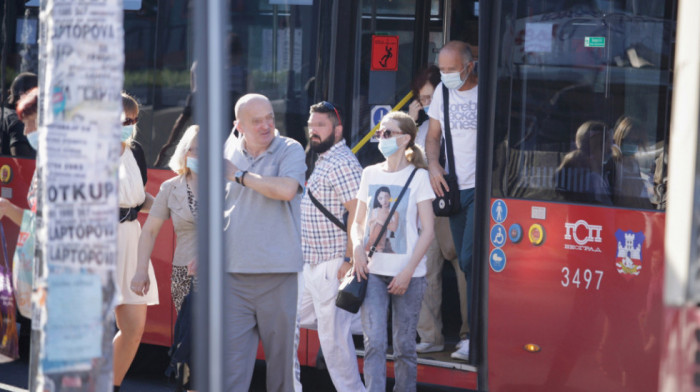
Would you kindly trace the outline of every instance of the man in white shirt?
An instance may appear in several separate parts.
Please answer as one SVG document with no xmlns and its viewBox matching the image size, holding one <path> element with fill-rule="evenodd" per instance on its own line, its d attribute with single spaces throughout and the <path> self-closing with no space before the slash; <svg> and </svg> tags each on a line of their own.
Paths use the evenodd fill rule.
<svg viewBox="0 0 700 392">
<path fill-rule="evenodd" d="M 460 193 L 461 211 L 450 218 L 450 225 L 461 268 L 465 274 L 468 291 L 472 286 L 472 254 L 474 222 L 474 195 L 476 164 L 477 117 L 478 80 L 473 71 L 475 65 L 469 44 L 459 41 L 451 41 L 441 49 L 438 59 L 442 82 L 436 87 L 428 113 L 430 120 L 426 143 L 426 155 L 428 160 L 431 184 L 437 196 L 443 196 L 443 187 L 447 190 L 447 184 L 444 178 L 445 170 L 439 163 L 440 149 L 440 141 L 444 133 L 444 121 L 443 84 L 448 90 L 450 128 L 455 167 Z M 469 360 L 469 340 L 465 339 L 458 344 L 458 350 L 452 354 L 452 358 Z M 471 317 L 472 300 L 468 297 L 468 313 Z"/>
</svg>

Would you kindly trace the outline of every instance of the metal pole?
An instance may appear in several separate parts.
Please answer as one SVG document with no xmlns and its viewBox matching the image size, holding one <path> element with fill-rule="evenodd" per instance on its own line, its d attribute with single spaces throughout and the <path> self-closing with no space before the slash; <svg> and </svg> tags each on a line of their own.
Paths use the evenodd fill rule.
<svg viewBox="0 0 700 392">
<path fill-rule="evenodd" d="M 223 301 L 223 196 L 224 192 L 222 152 L 224 130 L 231 128 L 226 119 L 230 109 L 224 74 L 227 50 L 225 41 L 228 12 L 228 2 L 221 0 L 194 3 L 195 25 L 194 25 L 197 88 L 195 102 L 195 121 L 200 125 L 199 144 L 205 153 L 200 155 L 199 193 L 200 197 L 198 220 L 198 250 L 200 287 L 195 296 L 194 329 L 194 366 L 196 389 L 204 391 L 223 391 L 223 323 L 222 319 Z"/>
</svg>

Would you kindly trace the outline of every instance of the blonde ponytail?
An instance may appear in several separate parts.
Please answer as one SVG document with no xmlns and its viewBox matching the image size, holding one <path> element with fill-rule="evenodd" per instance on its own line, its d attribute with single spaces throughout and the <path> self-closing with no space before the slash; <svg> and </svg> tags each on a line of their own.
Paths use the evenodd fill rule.
<svg viewBox="0 0 700 392">
<path fill-rule="evenodd" d="M 428 169 L 428 165 L 426 160 L 425 155 L 421 147 L 417 145 L 412 141 L 405 151 L 405 155 L 407 160 L 417 168 Z"/>
</svg>

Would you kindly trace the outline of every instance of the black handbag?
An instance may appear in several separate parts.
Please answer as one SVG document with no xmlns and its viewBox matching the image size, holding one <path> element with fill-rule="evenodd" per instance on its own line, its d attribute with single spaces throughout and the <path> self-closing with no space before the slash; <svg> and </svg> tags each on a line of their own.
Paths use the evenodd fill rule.
<svg viewBox="0 0 700 392">
<path fill-rule="evenodd" d="M 444 121 L 445 132 L 446 152 L 449 169 L 449 173 L 443 176 L 450 190 L 446 191 L 443 186 L 443 196 L 437 196 L 433 201 L 433 209 L 436 216 L 451 216 L 457 214 L 461 210 L 460 195 L 454 160 L 454 155 L 450 128 L 449 113 L 449 96 L 447 88 L 443 85 Z"/>
<path fill-rule="evenodd" d="M 358 312 L 363 302 L 367 288 L 367 279 L 358 280 L 354 273 L 354 266 L 343 279 L 340 285 L 336 300 L 336 306 L 349 312 L 354 313 Z M 412 172 L 392 207 L 389 214 L 368 254 L 368 258 L 372 257 L 380 240 L 383 236 L 392 217 L 400 201 L 418 169 L 416 167 Z"/>
</svg>

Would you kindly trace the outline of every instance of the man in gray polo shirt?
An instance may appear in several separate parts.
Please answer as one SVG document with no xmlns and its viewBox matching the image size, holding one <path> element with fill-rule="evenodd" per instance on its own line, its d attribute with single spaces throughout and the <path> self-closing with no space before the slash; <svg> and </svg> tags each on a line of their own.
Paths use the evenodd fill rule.
<svg viewBox="0 0 700 392">
<path fill-rule="evenodd" d="M 224 323 L 225 333 L 224 350 L 226 378 L 225 391 L 248 391 L 252 376 L 259 339 L 262 340 L 267 364 L 267 391 L 294 391 L 295 332 L 297 301 L 297 275 L 302 269 L 303 259 L 301 247 L 300 204 L 306 169 L 304 150 L 299 143 L 289 138 L 275 135 L 274 113 L 268 98 L 258 94 L 249 94 L 240 98 L 235 106 L 236 120 L 235 126 L 242 136 L 241 141 L 226 154 L 226 170 L 228 182 L 226 188 L 224 225 L 226 244 L 226 276 L 224 282 Z"/>
</svg>

